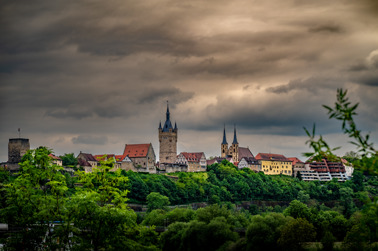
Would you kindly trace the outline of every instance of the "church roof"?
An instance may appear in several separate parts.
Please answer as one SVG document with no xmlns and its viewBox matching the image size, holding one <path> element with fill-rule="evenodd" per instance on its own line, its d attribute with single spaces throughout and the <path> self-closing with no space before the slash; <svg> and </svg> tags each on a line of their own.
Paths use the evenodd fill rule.
<svg viewBox="0 0 378 251">
<path fill-rule="evenodd" d="M 239 147 L 238 154 L 239 162 L 243 157 L 247 158 L 251 158 L 250 157 L 254 158 L 254 156 L 250 150 L 249 148 L 243 147 Z"/>
<path fill-rule="evenodd" d="M 123 155 L 123 158 L 127 156 L 131 158 L 140 157 L 146 157 L 148 153 L 149 148 L 151 144 L 126 144 L 125 147 Z"/>
</svg>

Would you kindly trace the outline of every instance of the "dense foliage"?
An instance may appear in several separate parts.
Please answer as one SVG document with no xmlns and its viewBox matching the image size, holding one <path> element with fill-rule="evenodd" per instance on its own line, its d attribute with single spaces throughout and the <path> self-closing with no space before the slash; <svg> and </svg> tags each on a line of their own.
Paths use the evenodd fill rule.
<svg viewBox="0 0 378 251">
<path fill-rule="evenodd" d="M 333 180 L 329 182 L 304 182 L 297 178 L 285 176 L 269 176 L 246 169 L 240 170 L 227 161 L 209 166 L 207 172 L 197 173 L 179 173 L 170 175 L 144 174 L 124 171 L 110 172 L 113 167 L 112 161 L 103 161 L 90 174 L 78 170 L 73 176 L 51 162 L 49 149 L 42 147 L 27 152 L 22 159 L 19 173 L 12 175 L 4 170 L 0 170 L 0 223 L 8 223 L 10 232 L 0 232 L 0 244 L 4 244 L 5 250 L 210 250 L 291 250 L 314 249 L 378 250 L 378 243 L 377 164 L 377 153 L 367 136 L 362 136 L 352 118 L 356 105 L 350 106 L 345 92 L 339 90 L 335 108 L 326 107 L 331 116 L 343 121 L 342 129 L 354 142 L 361 154 L 348 153 L 349 161 L 361 170 L 354 172 L 351 180 L 343 183 Z M 306 130 L 310 138 L 308 142 L 313 151 L 307 156 L 335 158 L 330 147 L 322 137 L 315 140 L 315 126 L 312 134 Z M 147 204 L 148 210 L 135 212 L 129 208 L 128 202 Z M 65 163 L 76 164 L 72 154 L 66 154 Z"/>
</svg>

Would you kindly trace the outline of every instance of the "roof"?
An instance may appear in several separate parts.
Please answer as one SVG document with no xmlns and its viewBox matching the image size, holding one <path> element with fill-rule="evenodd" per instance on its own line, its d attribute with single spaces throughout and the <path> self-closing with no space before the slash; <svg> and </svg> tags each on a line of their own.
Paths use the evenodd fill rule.
<svg viewBox="0 0 378 251">
<path fill-rule="evenodd" d="M 58 157 L 53 154 L 49 154 L 48 157 L 49 155 L 52 159 L 56 160 L 60 160 L 62 159 Z"/>
<path fill-rule="evenodd" d="M 151 142 L 150 144 L 126 144 L 125 147 L 123 155 L 123 158 L 127 156 L 131 158 L 142 157 L 146 157 L 148 153 L 149 147 L 151 146 Z"/>
<path fill-rule="evenodd" d="M 78 157 L 81 155 L 84 159 L 84 160 L 89 161 L 97 161 L 92 154 L 84 153 L 80 153 Z"/>
<path fill-rule="evenodd" d="M 258 161 L 255 157 L 243 157 L 248 164 L 256 164 Z"/>
<path fill-rule="evenodd" d="M 169 132 L 170 128 L 172 130 L 177 130 L 177 126 L 175 123 L 175 129 L 174 129 L 170 120 L 170 115 L 169 106 L 167 102 L 166 120 L 164 125 L 162 129 L 163 132 Z M 161 129 L 161 122 L 159 125 L 159 129 Z"/>
<path fill-rule="evenodd" d="M 204 154 L 203 152 L 190 153 L 186 152 L 182 152 L 179 154 L 182 154 L 185 158 L 187 161 L 194 162 L 200 162 L 200 160 Z"/>
<path fill-rule="evenodd" d="M 88 162 L 88 161 L 82 159 L 78 159 L 78 164 L 81 166 L 91 166 Z"/>
<path fill-rule="evenodd" d="M 252 153 L 249 148 L 243 147 L 239 147 L 238 154 L 239 161 L 242 159 L 240 158 L 247 157 L 254 157 Z"/>
<path fill-rule="evenodd" d="M 293 162 L 292 164 L 294 165 L 298 163 L 304 163 L 296 157 L 289 157 L 288 159 Z"/>
<path fill-rule="evenodd" d="M 263 153 L 259 153 L 255 158 L 259 160 L 271 160 L 284 161 L 289 162 L 289 161 L 291 162 L 292 161 L 288 159 L 283 155 L 279 154 Z"/>
<path fill-rule="evenodd" d="M 223 145 L 226 144 L 227 145 L 228 144 L 226 139 L 226 135 L 225 128 L 224 126 L 223 139 L 222 143 Z"/>
<path fill-rule="evenodd" d="M 236 133 L 236 128 L 234 125 L 234 138 L 232 144 L 238 144 Z"/>
</svg>

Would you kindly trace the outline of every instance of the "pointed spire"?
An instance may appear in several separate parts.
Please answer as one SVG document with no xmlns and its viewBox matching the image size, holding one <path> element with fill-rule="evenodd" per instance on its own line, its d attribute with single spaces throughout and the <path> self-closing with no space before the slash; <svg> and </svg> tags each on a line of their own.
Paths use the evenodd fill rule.
<svg viewBox="0 0 378 251">
<path fill-rule="evenodd" d="M 168 101 L 167 100 L 167 105 L 166 120 L 164 124 L 164 127 L 162 129 L 163 132 L 167 132 L 171 130 L 173 130 L 173 129 L 170 119 L 170 114 Z"/>
<path fill-rule="evenodd" d="M 162 129 L 161 124 L 161 120 L 159 123 L 159 129 Z"/>
<path fill-rule="evenodd" d="M 177 123 L 175 121 L 175 125 L 174 130 L 177 130 Z"/>
<path fill-rule="evenodd" d="M 166 120 L 169 121 L 170 119 L 169 105 L 168 100 L 167 101 L 167 109 L 166 116 Z"/>
<path fill-rule="evenodd" d="M 236 127 L 234 124 L 234 137 L 232 145 L 233 144 L 238 144 L 236 133 Z"/>
<path fill-rule="evenodd" d="M 224 128 L 223 139 L 222 144 L 226 144 L 227 145 L 228 144 L 226 139 L 225 126 L 224 124 Z"/>
</svg>

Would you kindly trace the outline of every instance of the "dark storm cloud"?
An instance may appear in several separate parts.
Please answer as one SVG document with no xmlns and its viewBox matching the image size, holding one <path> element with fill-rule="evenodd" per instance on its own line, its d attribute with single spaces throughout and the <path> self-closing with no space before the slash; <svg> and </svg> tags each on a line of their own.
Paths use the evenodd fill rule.
<svg viewBox="0 0 378 251">
<path fill-rule="evenodd" d="M 311 126 L 313 122 L 320 122 L 325 132 L 334 132 L 320 106 L 334 100 L 336 88 L 346 86 L 358 93 L 357 101 L 369 100 L 370 104 L 363 106 L 364 124 L 376 130 L 375 116 L 376 99 L 373 94 L 377 83 L 377 58 L 373 50 L 377 50 L 378 4 L 372 0 L 352 1 L 347 0 L 325 1 L 271 1 L 259 2 L 215 0 L 203 1 L 176 1 L 166 0 L 150 1 L 34 0 L 2 1 L 0 8 L 0 79 L 0 111 L 4 121 L 0 125 L 0 139 L 5 141 L 14 128 L 23 127 L 33 133 L 34 141 L 63 142 L 60 147 L 77 151 L 89 144 L 88 151 L 95 148 L 100 152 L 126 140 L 138 143 L 152 141 L 156 135 L 146 133 L 163 118 L 167 99 L 172 109 L 172 116 L 183 130 L 215 132 L 225 123 L 249 133 L 279 136 L 284 135 L 303 135 L 302 126 Z M 197 137 L 190 135 L 191 142 L 182 142 L 198 146 Z M 361 94 L 366 87 L 369 91 L 367 99 Z"/>
<path fill-rule="evenodd" d="M 284 85 L 274 86 L 276 87 L 270 87 L 266 89 L 268 93 L 269 92 L 280 94 L 288 93 L 292 91 L 305 90 L 313 94 L 317 94 L 319 90 L 329 89 L 332 90 L 339 85 L 340 87 L 343 83 L 343 79 L 334 79 L 315 77 L 311 77 L 313 78 L 305 79 L 299 79 L 291 80 L 288 84 Z"/>
<path fill-rule="evenodd" d="M 378 50 L 374 50 L 362 61 L 351 66 L 346 70 L 349 72 L 349 79 L 354 82 L 357 83 L 369 86 L 378 86 Z"/>
<path fill-rule="evenodd" d="M 309 32 L 314 33 L 322 32 L 337 33 L 341 33 L 342 31 L 341 27 L 337 25 L 318 25 L 320 26 L 310 27 L 308 30 Z"/>
<path fill-rule="evenodd" d="M 95 145 L 104 145 L 106 144 L 108 140 L 106 136 L 97 136 L 83 135 L 79 135 L 79 136 L 72 138 L 72 143 L 75 144 Z"/>
<path fill-rule="evenodd" d="M 181 91 L 177 88 L 170 86 L 161 89 L 146 86 L 145 88 L 137 89 L 129 93 L 120 93 L 116 94 L 112 91 L 104 93 L 101 93 L 101 97 L 97 100 L 89 100 L 83 97 L 81 93 L 73 93 L 72 95 L 75 99 L 74 104 L 71 104 L 67 107 L 57 107 L 48 109 L 45 113 L 46 116 L 62 119 L 66 118 L 83 119 L 95 116 L 102 118 L 113 118 L 118 117 L 127 118 L 131 116 L 139 114 L 142 110 L 150 110 L 154 108 L 156 103 L 160 103 L 166 100 L 170 100 L 173 108 L 176 105 L 186 101 L 193 97 L 193 93 Z"/>
</svg>

